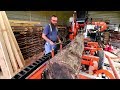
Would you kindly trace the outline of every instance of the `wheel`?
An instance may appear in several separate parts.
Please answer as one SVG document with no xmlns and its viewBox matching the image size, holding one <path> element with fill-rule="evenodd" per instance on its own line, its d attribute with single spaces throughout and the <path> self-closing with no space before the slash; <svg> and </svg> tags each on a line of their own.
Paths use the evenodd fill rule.
<svg viewBox="0 0 120 90">
<path fill-rule="evenodd" d="M 116 79 L 114 77 L 109 71 L 101 69 L 101 70 L 96 71 L 95 74 L 98 76 L 101 74 L 102 77 L 101 78 L 103 77 L 104 78 L 107 77 L 105 78 L 112 79 Z M 104 77 L 102 75 L 104 74 Z"/>
<path fill-rule="evenodd" d="M 99 58 L 98 66 L 98 70 L 102 69 L 103 68 L 104 60 L 104 54 L 103 50 L 99 50 L 97 53 L 97 55 Z"/>
</svg>

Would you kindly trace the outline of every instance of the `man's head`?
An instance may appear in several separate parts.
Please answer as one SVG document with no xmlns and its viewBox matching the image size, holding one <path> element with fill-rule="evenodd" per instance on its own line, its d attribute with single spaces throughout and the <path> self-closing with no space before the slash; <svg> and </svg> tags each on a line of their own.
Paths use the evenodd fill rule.
<svg viewBox="0 0 120 90">
<path fill-rule="evenodd" d="M 53 15 L 51 17 L 51 23 L 55 25 L 57 24 L 57 20 L 58 20 L 57 16 Z"/>
</svg>

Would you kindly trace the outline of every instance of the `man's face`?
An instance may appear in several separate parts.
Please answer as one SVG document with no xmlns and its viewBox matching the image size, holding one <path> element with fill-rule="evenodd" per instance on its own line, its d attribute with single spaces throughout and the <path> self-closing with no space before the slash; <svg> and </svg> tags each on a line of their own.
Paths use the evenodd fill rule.
<svg viewBox="0 0 120 90">
<path fill-rule="evenodd" d="M 57 17 L 52 17 L 51 19 L 51 23 L 55 25 L 57 24 L 57 19 L 58 21 Z"/>
</svg>

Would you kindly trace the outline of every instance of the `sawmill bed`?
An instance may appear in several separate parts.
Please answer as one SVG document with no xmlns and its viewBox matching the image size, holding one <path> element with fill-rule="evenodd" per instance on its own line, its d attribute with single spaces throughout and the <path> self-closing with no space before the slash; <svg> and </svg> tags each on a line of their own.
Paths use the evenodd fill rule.
<svg viewBox="0 0 120 90">
<path fill-rule="evenodd" d="M 38 54 L 33 56 L 34 57 L 29 58 L 25 60 L 25 67 L 29 66 L 31 64 L 42 57 L 44 53 L 45 52 L 42 52 Z"/>
<path fill-rule="evenodd" d="M 44 52 L 42 52 L 38 54 L 33 56 L 32 57 L 25 60 L 25 64 L 24 68 L 28 66 L 43 56 Z M 3 74 L 1 70 L 1 67 L 0 70 L 0 79 L 3 79 L 4 78 Z M 20 69 L 17 73 L 16 71 L 16 75 L 19 71 L 21 71 Z"/>
</svg>

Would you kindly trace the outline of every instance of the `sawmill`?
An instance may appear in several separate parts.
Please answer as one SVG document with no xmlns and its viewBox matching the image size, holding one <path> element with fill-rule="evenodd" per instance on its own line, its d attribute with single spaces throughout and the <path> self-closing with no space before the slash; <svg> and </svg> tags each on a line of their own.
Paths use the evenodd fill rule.
<svg viewBox="0 0 120 90">
<path fill-rule="evenodd" d="M 0 79 L 120 79 L 120 11 L 0 11 Z"/>
</svg>

